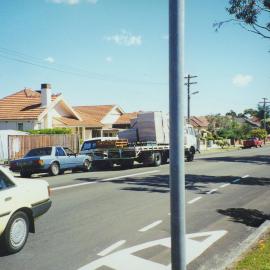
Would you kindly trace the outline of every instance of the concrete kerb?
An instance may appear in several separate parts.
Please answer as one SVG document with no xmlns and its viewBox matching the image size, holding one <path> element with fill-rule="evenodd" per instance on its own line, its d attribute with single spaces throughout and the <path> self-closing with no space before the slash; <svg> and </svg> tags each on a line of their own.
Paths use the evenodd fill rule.
<svg viewBox="0 0 270 270">
<path fill-rule="evenodd" d="M 257 229 L 245 240 L 236 248 L 230 252 L 228 258 L 220 268 L 222 270 L 229 270 L 233 268 L 237 262 L 238 262 L 254 247 L 255 247 L 258 242 L 264 235 L 270 231 L 270 221 L 266 221 Z"/>
</svg>

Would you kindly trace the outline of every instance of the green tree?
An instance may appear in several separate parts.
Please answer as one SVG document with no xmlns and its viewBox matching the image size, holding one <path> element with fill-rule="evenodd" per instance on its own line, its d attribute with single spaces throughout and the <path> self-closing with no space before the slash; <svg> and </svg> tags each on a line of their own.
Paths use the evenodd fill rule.
<svg viewBox="0 0 270 270">
<path fill-rule="evenodd" d="M 253 129 L 250 133 L 251 136 L 253 137 L 257 137 L 261 139 L 265 139 L 267 136 L 267 131 L 263 129 Z"/>
<path fill-rule="evenodd" d="M 270 22 L 269 18 L 270 10 L 270 0 L 229 0 L 229 5 L 226 9 L 228 13 L 232 16 L 232 19 L 220 22 L 214 24 L 216 31 L 222 27 L 226 23 L 232 22 L 236 22 L 239 26 L 246 30 L 262 37 L 266 39 L 270 39 Z"/>
<path fill-rule="evenodd" d="M 231 110 L 225 114 L 227 115 L 225 116 L 230 116 L 234 118 L 238 117 L 237 116 L 237 113 L 235 111 Z"/>
</svg>

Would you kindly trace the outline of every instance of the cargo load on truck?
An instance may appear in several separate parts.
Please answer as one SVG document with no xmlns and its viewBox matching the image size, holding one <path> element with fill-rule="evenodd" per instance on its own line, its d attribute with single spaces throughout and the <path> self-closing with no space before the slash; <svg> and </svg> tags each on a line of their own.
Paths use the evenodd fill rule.
<svg viewBox="0 0 270 270">
<path fill-rule="evenodd" d="M 108 168 L 118 164 L 123 168 L 132 168 L 135 161 L 147 165 L 158 166 L 167 163 L 169 159 L 169 152 L 170 148 L 169 139 L 169 119 L 168 114 L 160 112 L 141 112 L 136 116 L 138 117 L 131 120 L 131 128 L 119 132 L 118 137 L 111 141 L 106 141 L 106 138 L 95 138 L 85 141 L 81 149 L 81 154 L 88 154 L 92 156 L 93 164 L 100 168 Z M 192 161 L 197 149 L 197 141 L 196 134 L 192 126 L 187 123 L 184 128 L 185 138 L 185 154 L 187 161 Z"/>
</svg>

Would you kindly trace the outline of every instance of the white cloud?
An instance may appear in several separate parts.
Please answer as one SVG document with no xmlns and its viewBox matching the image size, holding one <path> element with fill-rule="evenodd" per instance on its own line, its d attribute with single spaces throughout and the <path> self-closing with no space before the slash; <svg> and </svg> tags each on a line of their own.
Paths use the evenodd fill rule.
<svg viewBox="0 0 270 270">
<path fill-rule="evenodd" d="M 112 63 L 113 60 L 111 56 L 107 56 L 109 57 L 105 57 L 107 58 L 105 59 L 107 63 Z"/>
<path fill-rule="evenodd" d="M 50 56 L 46 58 L 43 60 L 50 63 L 54 63 L 55 61 L 56 60 L 52 57 Z"/>
<path fill-rule="evenodd" d="M 114 44 L 125 46 L 140 46 L 142 43 L 142 37 L 139 35 L 134 35 L 129 32 L 125 31 L 127 30 L 122 30 L 120 34 L 116 34 L 111 36 L 106 36 L 105 39 L 106 41 L 116 43 Z"/>
<path fill-rule="evenodd" d="M 95 4 L 99 1 L 97 0 L 48 0 L 49 2 L 57 4 L 63 4 L 72 5 L 76 5 L 82 2 L 84 2 L 92 4 Z"/>
<path fill-rule="evenodd" d="M 232 81 L 235 86 L 238 87 L 244 87 L 250 84 L 253 80 L 253 76 L 249 75 L 237 74 L 239 75 L 235 75 Z"/>
</svg>

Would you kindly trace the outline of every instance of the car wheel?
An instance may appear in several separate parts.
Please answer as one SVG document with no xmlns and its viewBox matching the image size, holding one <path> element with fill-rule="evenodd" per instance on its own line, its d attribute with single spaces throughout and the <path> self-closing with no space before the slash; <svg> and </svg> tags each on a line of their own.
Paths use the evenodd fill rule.
<svg viewBox="0 0 270 270">
<path fill-rule="evenodd" d="M 89 172 L 91 169 L 91 164 L 90 160 L 86 159 L 83 164 L 83 169 L 85 172 Z"/>
<path fill-rule="evenodd" d="M 5 248 L 8 253 L 13 254 L 19 252 L 24 246 L 27 240 L 29 232 L 29 219 L 26 213 L 19 211 L 14 214 L 10 219 L 4 232 L 3 239 Z"/>
<path fill-rule="evenodd" d="M 20 176 L 23 178 L 30 178 L 32 174 L 32 173 L 24 169 L 23 168 L 20 172 Z"/>
<path fill-rule="evenodd" d="M 51 176 L 55 176 L 59 175 L 60 171 L 60 168 L 58 163 L 54 162 L 51 164 L 50 170 L 49 172 Z"/>
</svg>

